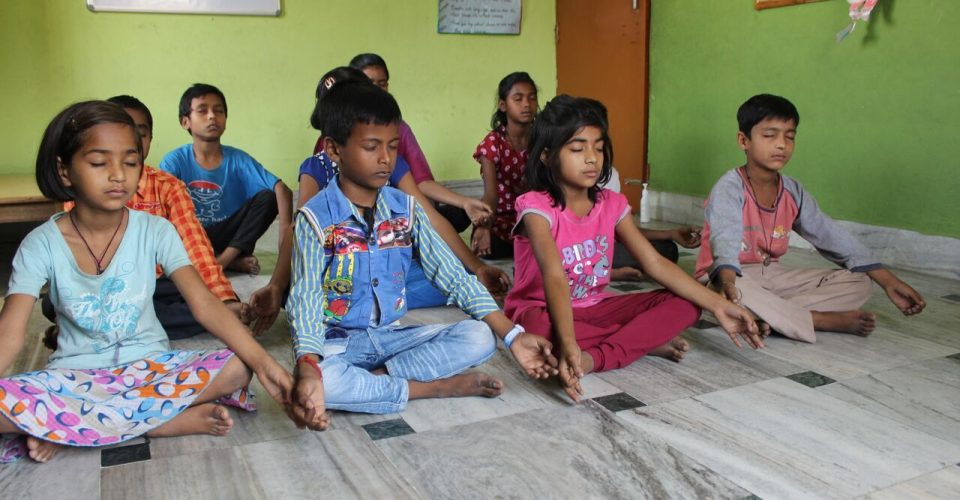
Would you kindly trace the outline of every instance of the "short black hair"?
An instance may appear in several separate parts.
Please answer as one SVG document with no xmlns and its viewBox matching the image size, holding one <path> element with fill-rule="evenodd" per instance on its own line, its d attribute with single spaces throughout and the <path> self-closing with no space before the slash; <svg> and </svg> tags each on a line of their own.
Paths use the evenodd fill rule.
<svg viewBox="0 0 960 500">
<path fill-rule="evenodd" d="M 75 195 L 74 191 L 63 184 L 59 171 L 59 164 L 69 165 L 74 155 L 82 146 L 90 129 L 97 125 L 115 123 L 128 126 L 134 139 L 142 165 L 143 148 L 132 117 L 119 105 L 105 101 L 84 101 L 69 106 L 56 115 L 45 130 L 39 148 L 36 163 L 36 180 L 41 193 L 47 198 L 58 201 L 69 201 L 74 199 Z"/>
<path fill-rule="evenodd" d="M 321 100 L 323 111 L 321 117 L 321 128 L 323 135 L 342 145 L 346 143 L 355 124 L 361 123 L 366 124 L 387 125 L 401 122 L 401 114 L 397 102 L 389 93 L 374 85 L 368 81 L 362 82 L 346 82 L 333 86 Z"/>
<path fill-rule="evenodd" d="M 496 130 L 501 126 L 507 126 L 507 120 L 506 112 L 499 109 L 499 101 L 505 101 L 513 86 L 519 83 L 526 83 L 532 86 L 536 92 L 538 90 L 536 84 L 527 72 L 513 72 L 504 77 L 498 84 L 497 103 L 490 124 L 491 130 Z"/>
<path fill-rule="evenodd" d="M 320 101 L 329 90 L 336 84 L 351 82 L 369 82 L 368 78 L 361 70 L 348 66 L 342 66 L 333 69 L 324 74 L 319 81 L 315 92 L 316 100 L 313 111 L 310 117 L 311 126 L 315 129 L 322 130 L 321 109 Z"/>
<path fill-rule="evenodd" d="M 604 161 L 596 184 L 588 189 L 588 195 L 591 201 L 595 202 L 598 194 L 610 179 L 613 161 L 613 150 L 605 116 L 601 111 L 605 111 L 605 107 L 598 100 L 560 95 L 548 102 L 531 127 L 529 137 L 528 158 L 525 168 L 525 178 L 530 190 L 546 192 L 553 198 L 555 204 L 565 209 L 565 200 L 560 181 L 560 152 L 569 140 L 581 129 L 588 126 L 594 126 L 600 129 L 603 142 Z M 541 160 L 541 156 L 545 156 L 545 160 Z"/>
<path fill-rule="evenodd" d="M 786 121 L 793 121 L 795 127 L 799 125 L 800 117 L 796 108 L 787 98 L 769 94 L 759 94 L 750 98 L 740 106 L 737 112 L 737 118 L 740 131 L 750 138 L 752 128 L 761 121 L 770 118 L 780 119 Z"/>
<path fill-rule="evenodd" d="M 384 59 L 376 53 L 363 53 L 357 55 L 350 60 L 349 66 L 362 71 L 365 68 L 371 66 L 379 66 L 383 68 L 385 73 L 386 78 L 389 82 L 390 77 L 387 65 Z"/>
<path fill-rule="evenodd" d="M 192 99 L 211 94 L 217 95 L 223 102 L 225 117 L 227 113 L 227 102 L 223 93 L 216 87 L 212 85 L 203 83 L 195 83 L 184 92 L 180 100 L 179 107 L 179 113 L 178 118 L 181 119 L 189 115 L 191 112 Z"/>
<path fill-rule="evenodd" d="M 135 97 L 128 95 L 119 95 L 107 99 L 107 101 L 121 106 L 122 108 L 129 109 L 133 109 L 141 112 L 145 115 L 151 135 L 153 130 L 153 118 L 151 112 L 145 104 Z"/>
</svg>

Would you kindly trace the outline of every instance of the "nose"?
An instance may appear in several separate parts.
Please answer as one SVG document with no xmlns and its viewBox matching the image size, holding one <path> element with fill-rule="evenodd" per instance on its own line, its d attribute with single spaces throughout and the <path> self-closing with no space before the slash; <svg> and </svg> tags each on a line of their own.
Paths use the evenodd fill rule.
<svg viewBox="0 0 960 500">
<path fill-rule="evenodd" d="M 390 149 L 388 145 L 385 145 L 379 148 L 379 152 L 378 163 L 384 165 L 390 165 Z"/>
<path fill-rule="evenodd" d="M 598 159 L 599 153 L 592 148 L 588 148 L 585 152 L 585 163 L 592 165 L 596 164 Z"/>
<path fill-rule="evenodd" d="M 124 182 L 126 175 L 125 168 L 122 161 L 111 161 L 109 164 L 109 180 L 113 182 Z"/>
</svg>

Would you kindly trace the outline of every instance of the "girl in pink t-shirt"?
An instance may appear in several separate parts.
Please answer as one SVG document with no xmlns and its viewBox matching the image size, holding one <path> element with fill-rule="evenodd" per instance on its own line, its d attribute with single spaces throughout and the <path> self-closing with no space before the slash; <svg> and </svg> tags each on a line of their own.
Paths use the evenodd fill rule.
<svg viewBox="0 0 960 500">
<path fill-rule="evenodd" d="M 758 330 L 749 312 L 705 288 L 654 249 L 629 218 L 630 209 L 624 195 L 597 187 L 609 180 L 613 151 L 597 101 L 561 95 L 551 101 L 540 114 L 530 133 L 530 157 L 524 174 L 531 191 L 516 199 L 517 223 L 513 231 L 516 263 L 515 285 L 506 298 L 505 313 L 528 331 L 548 334 L 558 350 L 560 377 L 566 392 L 576 401 L 582 393 L 580 380 L 586 373 L 623 367 L 648 353 L 679 361 L 690 346 L 677 336 L 699 318 L 701 307 L 712 312 L 737 346 L 741 335 L 755 349 L 763 346 Z M 641 265 L 643 272 L 670 290 L 617 295 L 605 292 L 612 262 L 614 239 L 620 240 Z"/>
</svg>

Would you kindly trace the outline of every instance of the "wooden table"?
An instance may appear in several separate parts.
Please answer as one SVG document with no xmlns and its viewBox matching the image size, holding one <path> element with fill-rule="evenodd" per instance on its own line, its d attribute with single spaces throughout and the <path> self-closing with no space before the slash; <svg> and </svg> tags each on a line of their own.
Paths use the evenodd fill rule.
<svg viewBox="0 0 960 500">
<path fill-rule="evenodd" d="M 34 174 L 2 174 L 0 178 L 0 223 L 35 221 L 42 221 L 47 219 L 52 215 L 62 210 L 63 204 L 46 198 L 39 192 Z"/>
</svg>

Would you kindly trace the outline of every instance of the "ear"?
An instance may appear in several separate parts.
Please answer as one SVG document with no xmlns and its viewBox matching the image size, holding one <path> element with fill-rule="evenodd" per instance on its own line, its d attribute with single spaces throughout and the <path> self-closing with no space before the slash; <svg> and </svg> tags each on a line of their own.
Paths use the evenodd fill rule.
<svg viewBox="0 0 960 500">
<path fill-rule="evenodd" d="M 328 137 L 324 137 L 323 142 L 323 150 L 331 160 L 339 164 L 340 162 L 341 150 L 341 146 L 335 142 L 332 138 Z"/>
<path fill-rule="evenodd" d="M 188 131 L 189 133 L 190 125 L 189 116 L 185 116 L 180 118 L 180 124 L 183 129 Z"/>
<path fill-rule="evenodd" d="M 738 147 L 742 150 L 746 151 L 750 144 L 750 138 L 745 134 L 741 131 L 737 131 L 737 139 Z"/>
<path fill-rule="evenodd" d="M 539 157 L 540 162 L 545 164 L 548 158 L 548 150 L 544 149 L 541 153 Z"/>
<path fill-rule="evenodd" d="M 60 178 L 63 186 L 68 187 L 72 187 L 72 183 L 69 177 L 67 165 L 63 163 L 60 157 L 56 157 L 57 165 L 57 171 Z"/>
<path fill-rule="evenodd" d="M 498 110 L 501 112 L 506 112 L 506 104 L 505 100 L 502 100 L 502 99 L 498 101 Z"/>
</svg>

